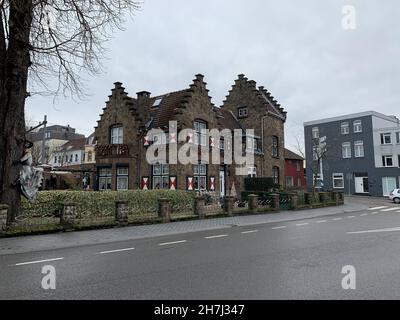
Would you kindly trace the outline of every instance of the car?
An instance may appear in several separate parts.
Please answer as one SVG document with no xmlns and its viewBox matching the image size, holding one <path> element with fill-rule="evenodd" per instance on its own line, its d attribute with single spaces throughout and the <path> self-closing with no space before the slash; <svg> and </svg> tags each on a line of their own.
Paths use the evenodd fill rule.
<svg viewBox="0 0 400 320">
<path fill-rule="evenodd" d="M 389 195 L 389 199 L 394 202 L 398 204 L 400 204 L 400 189 L 394 189 Z"/>
</svg>

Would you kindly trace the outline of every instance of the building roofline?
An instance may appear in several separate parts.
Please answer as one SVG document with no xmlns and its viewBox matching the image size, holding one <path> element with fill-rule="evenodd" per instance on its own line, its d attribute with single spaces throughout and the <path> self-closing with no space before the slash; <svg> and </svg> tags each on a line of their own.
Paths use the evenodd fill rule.
<svg viewBox="0 0 400 320">
<path fill-rule="evenodd" d="M 374 111 L 366 111 L 364 112 L 356 113 L 339 116 L 310 121 L 306 122 L 303 123 L 304 126 L 308 126 L 327 123 L 337 121 L 345 120 L 360 117 L 370 116 L 374 116 L 397 124 L 400 120 L 398 118 L 394 118 L 394 116 L 390 116 Z"/>
</svg>

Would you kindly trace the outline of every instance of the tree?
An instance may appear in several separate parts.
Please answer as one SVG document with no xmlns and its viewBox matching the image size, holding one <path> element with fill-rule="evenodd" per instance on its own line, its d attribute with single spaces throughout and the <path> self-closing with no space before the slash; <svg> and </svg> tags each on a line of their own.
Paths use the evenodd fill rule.
<svg viewBox="0 0 400 320">
<path fill-rule="evenodd" d="M 18 177 L 21 166 L 18 162 L 24 152 L 25 128 L 25 100 L 32 94 L 27 91 L 35 90 L 33 93 L 62 94 L 71 94 L 80 97 L 83 93 L 82 73 L 93 75 L 99 73 L 101 59 L 105 50 L 103 46 L 111 36 L 111 31 L 122 26 L 124 16 L 132 13 L 139 8 L 138 3 L 132 0 L 0 0 L 0 127 L 1 131 L 0 146 L 0 203 L 9 204 L 8 224 L 20 213 L 20 195 L 15 182 Z"/>
<path fill-rule="evenodd" d="M 322 172 L 322 162 L 325 157 L 326 157 L 328 150 L 328 148 L 326 142 L 325 137 L 323 138 L 314 138 L 313 141 L 313 165 L 309 167 L 312 169 L 313 177 L 313 188 L 312 192 L 314 196 L 315 192 L 316 187 L 317 189 L 318 183 L 318 175 L 321 179 L 320 175 Z"/>
</svg>

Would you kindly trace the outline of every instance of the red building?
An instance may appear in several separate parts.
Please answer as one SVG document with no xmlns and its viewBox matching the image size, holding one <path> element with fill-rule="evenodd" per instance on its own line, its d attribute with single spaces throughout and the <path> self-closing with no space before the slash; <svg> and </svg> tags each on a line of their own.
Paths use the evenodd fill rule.
<svg viewBox="0 0 400 320">
<path fill-rule="evenodd" d="M 297 187 L 301 187 L 306 188 L 307 186 L 304 167 L 304 158 L 297 154 L 285 148 L 285 155 L 284 153 L 285 161 L 285 186 L 288 188 Z"/>
</svg>

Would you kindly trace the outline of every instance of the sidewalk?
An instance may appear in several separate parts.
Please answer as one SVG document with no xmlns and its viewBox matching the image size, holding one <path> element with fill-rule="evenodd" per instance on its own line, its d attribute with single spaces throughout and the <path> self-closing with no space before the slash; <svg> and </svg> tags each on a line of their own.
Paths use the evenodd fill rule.
<svg viewBox="0 0 400 320">
<path fill-rule="evenodd" d="M 355 203 L 348 203 L 346 200 L 346 204 L 338 207 L 330 207 L 318 209 L 297 211 L 284 211 L 277 213 L 250 215 L 187 221 L 159 224 L 108 229 L 87 231 L 61 233 L 46 235 L 42 235 L 0 239 L 0 256 L 3 255 L 57 249 L 87 245 L 148 238 L 193 232 L 211 230 L 225 228 L 230 228 L 234 226 L 246 226 L 311 218 L 365 210 L 369 207 L 363 204 Z"/>
</svg>

